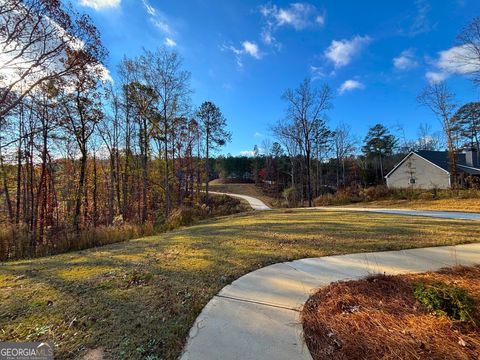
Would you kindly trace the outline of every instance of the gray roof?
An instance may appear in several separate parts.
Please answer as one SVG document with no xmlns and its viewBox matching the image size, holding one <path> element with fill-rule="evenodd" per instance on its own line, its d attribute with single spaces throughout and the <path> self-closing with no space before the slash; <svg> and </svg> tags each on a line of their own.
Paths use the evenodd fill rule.
<svg viewBox="0 0 480 360">
<path fill-rule="evenodd" d="M 429 151 L 423 150 L 415 152 L 418 155 L 447 171 L 449 171 L 448 151 Z M 466 155 L 463 153 L 459 153 L 457 156 L 457 168 L 459 171 L 467 173 L 471 175 L 480 175 L 480 169 L 478 168 L 471 167 L 466 164 Z"/>
<path fill-rule="evenodd" d="M 444 170 L 444 171 L 449 172 L 448 151 L 432 151 L 422 150 L 420 151 L 412 152 L 409 154 L 392 169 L 385 177 L 389 177 L 403 162 L 413 154 L 416 154 L 421 157 Z M 470 175 L 480 175 L 480 168 L 469 167 L 466 163 L 466 154 L 460 152 L 457 156 L 457 169 L 461 172 L 466 173 Z"/>
</svg>

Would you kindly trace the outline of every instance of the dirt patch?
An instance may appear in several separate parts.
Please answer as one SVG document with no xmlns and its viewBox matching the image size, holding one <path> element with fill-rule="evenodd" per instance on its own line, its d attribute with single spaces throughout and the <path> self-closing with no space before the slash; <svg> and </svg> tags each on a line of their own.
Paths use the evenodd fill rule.
<svg viewBox="0 0 480 360">
<path fill-rule="evenodd" d="M 84 356 L 82 360 L 103 360 L 104 358 L 104 348 L 100 347 L 99 348 L 91 349 L 90 348 Z"/>
<path fill-rule="evenodd" d="M 306 343 L 314 359 L 475 359 L 479 359 L 480 349 L 480 266 L 468 268 L 458 268 L 423 274 L 396 276 L 379 276 L 357 281 L 338 282 L 322 288 L 307 301 L 301 314 Z M 471 322 L 463 323 L 429 313 L 425 307 L 414 298 L 413 289 L 417 283 L 435 284 L 440 282 L 465 289 L 474 300 L 475 308 Z"/>
</svg>

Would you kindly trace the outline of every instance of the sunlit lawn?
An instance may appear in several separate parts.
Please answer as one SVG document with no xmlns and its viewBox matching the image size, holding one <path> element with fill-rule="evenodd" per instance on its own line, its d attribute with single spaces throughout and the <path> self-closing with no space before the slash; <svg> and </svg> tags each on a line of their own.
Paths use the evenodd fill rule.
<svg viewBox="0 0 480 360">
<path fill-rule="evenodd" d="M 8 263 L 0 266 L 0 341 L 52 340 L 57 347 L 57 358 L 80 357 L 86 349 L 104 347 L 108 358 L 125 358 L 174 359 L 179 355 L 193 321 L 207 302 L 224 286 L 243 274 L 271 263 L 300 258 L 356 252 L 454 244 L 480 241 L 480 222 L 472 222 L 388 215 L 301 210 L 287 211 L 275 211 L 221 218 L 173 232 L 89 250 L 34 260 Z"/>
</svg>

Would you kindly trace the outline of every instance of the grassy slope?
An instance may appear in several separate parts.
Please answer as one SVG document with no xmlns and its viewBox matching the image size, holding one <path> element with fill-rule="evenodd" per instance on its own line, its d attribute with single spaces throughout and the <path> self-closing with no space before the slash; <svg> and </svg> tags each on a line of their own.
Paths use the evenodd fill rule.
<svg viewBox="0 0 480 360">
<path fill-rule="evenodd" d="M 0 266 L 0 341 L 51 340 L 58 346 L 57 358 L 79 357 L 85 348 L 105 347 L 107 357 L 132 359 L 143 358 L 153 354 L 163 359 L 175 359 L 180 352 L 192 323 L 205 304 L 224 286 L 241 275 L 271 263 L 300 258 L 346 253 L 440 245 L 479 241 L 480 223 L 388 215 L 302 210 L 286 211 L 277 210 L 269 212 L 232 216 L 204 222 L 195 226 L 159 235 L 93 249 L 40 259 L 7 263 Z"/>
<path fill-rule="evenodd" d="M 455 198 L 451 198 L 449 199 L 425 200 L 381 200 L 369 202 L 364 202 L 348 205 L 352 207 L 371 207 L 399 209 L 401 208 L 406 209 L 424 210 L 445 211 L 479 212 L 480 212 L 480 198 L 474 198 L 465 199 Z"/>
<path fill-rule="evenodd" d="M 232 193 L 250 196 L 254 197 L 259 199 L 269 206 L 272 206 L 272 202 L 274 199 L 264 194 L 261 189 L 253 184 L 243 183 L 235 184 L 236 183 L 228 184 L 222 184 L 215 181 L 211 181 L 208 188 L 212 191 L 227 193 Z"/>
</svg>

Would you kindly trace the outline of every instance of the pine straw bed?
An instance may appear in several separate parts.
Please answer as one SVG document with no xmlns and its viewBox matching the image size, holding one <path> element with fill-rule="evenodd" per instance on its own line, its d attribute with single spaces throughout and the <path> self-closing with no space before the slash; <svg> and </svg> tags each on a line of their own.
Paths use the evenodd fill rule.
<svg viewBox="0 0 480 360">
<path fill-rule="evenodd" d="M 307 301 L 301 314 L 306 343 L 314 359 L 480 359 L 480 266 L 467 268 L 461 267 L 429 273 L 397 276 L 376 276 L 357 281 L 338 282 L 322 288 Z M 475 309 L 471 323 L 462 323 L 450 320 L 448 317 L 431 315 L 413 296 L 413 286 L 419 282 L 430 284 L 441 282 L 465 289 L 474 300 Z"/>
</svg>

